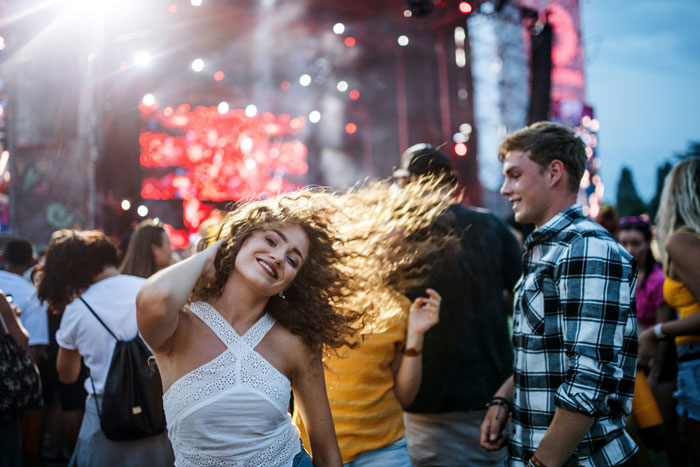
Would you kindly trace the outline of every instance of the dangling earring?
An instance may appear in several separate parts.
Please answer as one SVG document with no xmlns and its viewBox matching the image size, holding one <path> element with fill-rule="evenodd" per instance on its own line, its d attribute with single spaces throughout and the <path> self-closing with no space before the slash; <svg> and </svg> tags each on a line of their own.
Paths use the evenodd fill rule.
<svg viewBox="0 0 700 467">
<path fill-rule="evenodd" d="M 284 295 L 284 291 L 283 291 L 278 294 L 278 296 L 283 300 L 287 299 L 286 298 L 285 293 Z"/>
</svg>

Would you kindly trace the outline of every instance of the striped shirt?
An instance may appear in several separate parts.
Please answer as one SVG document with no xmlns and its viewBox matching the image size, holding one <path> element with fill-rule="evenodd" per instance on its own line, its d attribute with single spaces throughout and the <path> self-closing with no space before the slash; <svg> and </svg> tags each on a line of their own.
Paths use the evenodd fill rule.
<svg viewBox="0 0 700 467">
<path fill-rule="evenodd" d="M 575 451 L 571 459 L 584 466 L 615 466 L 630 458 L 636 450 L 634 442 L 624 430 L 626 414 L 631 411 L 637 356 L 637 331 L 635 297 L 636 264 L 630 255 L 600 226 L 584 217 L 580 206 L 575 205 L 558 214 L 528 237 L 523 258 L 523 275 L 515 287 L 514 310 L 514 381 L 515 385 L 513 423 L 509 453 L 509 465 L 526 465 L 548 429 L 557 407 L 595 417 L 595 422 Z"/>
</svg>

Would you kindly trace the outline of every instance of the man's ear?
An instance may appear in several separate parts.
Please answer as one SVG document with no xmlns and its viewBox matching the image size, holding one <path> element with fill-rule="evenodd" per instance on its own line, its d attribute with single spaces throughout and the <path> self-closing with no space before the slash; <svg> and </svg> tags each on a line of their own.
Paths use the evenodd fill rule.
<svg viewBox="0 0 700 467">
<path fill-rule="evenodd" d="M 563 162 L 556 159 L 551 161 L 547 168 L 547 170 L 550 182 L 550 186 L 553 186 L 557 183 L 564 178 L 566 171 Z"/>
</svg>

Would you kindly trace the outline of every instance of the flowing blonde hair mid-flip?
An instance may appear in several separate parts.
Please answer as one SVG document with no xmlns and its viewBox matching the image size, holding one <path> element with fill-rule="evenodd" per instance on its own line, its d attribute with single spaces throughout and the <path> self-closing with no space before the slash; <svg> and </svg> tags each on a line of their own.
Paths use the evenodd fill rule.
<svg viewBox="0 0 700 467">
<path fill-rule="evenodd" d="M 679 162 L 666 177 L 657 216 L 657 240 L 664 264 L 668 263 L 665 247 L 666 242 L 671 234 L 681 229 L 687 229 L 700 234 L 700 157 L 690 157 Z"/>
<path fill-rule="evenodd" d="M 233 269 L 236 256 L 243 243 L 252 233 L 286 224 L 300 225 L 309 239 L 309 254 L 291 286 L 285 293 L 285 299 L 275 296 L 270 298 L 266 311 L 305 342 L 313 351 L 326 353 L 345 345 L 352 345 L 357 341 L 353 337 L 380 310 L 396 305 L 396 294 L 402 294 L 424 281 L 430 269 L 431 259 L 445 248 L 457 247 L 456 237 L 440 221 L 451 203 L 449 194 L 452 187 L 439 178 L 423 177 L 397 189 L 388 181 L 367 183 L 342 192 L 318 188 L 306 188 L 264 200 L 241 203 L 225 217 L 217 236 L 225 238 L 215 258 L 215 278 L 210 282 L 199 281 L 189 300 L 210 300 L 219 296 Z"/>
</svg>

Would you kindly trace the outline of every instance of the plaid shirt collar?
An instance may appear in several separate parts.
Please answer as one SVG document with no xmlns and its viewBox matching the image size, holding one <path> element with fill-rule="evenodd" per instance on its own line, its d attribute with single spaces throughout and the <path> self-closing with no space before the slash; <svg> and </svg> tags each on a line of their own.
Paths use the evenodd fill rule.
<svg viewBox="0 0 700 467">
<path fill-rule="evenodd" d="M 545 242 L 563 230 L 577 219 L 585 217 L 583 215 L 582 206 L 579 204 L 575 204 L 557 214 L 543 225 L 531 233 L 526 240 L 524 245 L 526 250 L 530 248 L 532 245 Z"/>
</svg>

